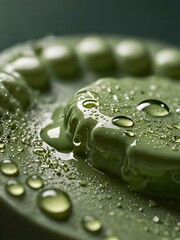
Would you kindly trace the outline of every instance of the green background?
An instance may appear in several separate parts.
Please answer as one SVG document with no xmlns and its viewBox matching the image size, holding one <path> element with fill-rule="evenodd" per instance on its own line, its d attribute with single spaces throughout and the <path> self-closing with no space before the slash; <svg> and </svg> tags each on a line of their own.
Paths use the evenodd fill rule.
<svg viewBox="0 0 180 240">
<path fill-rule="evenodd" d="M 165 0 L 161 1 L 153 0 L 98 0 L 0 0 L 0 49 L 2 49 L 13 44 L 29 39 L 42 37 L 46 35 L 51 34 L 97 33 L 114 33 L 137 36 L 143 36 L 166 41 L 175 44 L 179 44 L 180 40 L 180 0 Z"/>
</svg>

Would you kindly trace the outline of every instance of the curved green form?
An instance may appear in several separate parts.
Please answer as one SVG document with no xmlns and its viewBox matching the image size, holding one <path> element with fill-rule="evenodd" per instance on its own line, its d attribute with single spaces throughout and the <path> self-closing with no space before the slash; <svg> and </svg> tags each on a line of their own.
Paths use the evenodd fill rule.
<svg viewBox="0 0 180 240">
<path fill-rule="evenodd" d="M 16 109 L 21 109 L 21 105 L 19 103 L 11 94 L 4 85 L 5 84 L 0 83 L 0 103 L 1 101 L 0 108 L 0 112 L 1 112 L 0 114 L 2 115 L 4 114 L 4 110 L 9 111 L 14 113 L 18 110 Z"/>
<path fill-rule="evenodd" d="M 16 72 L 20 73 L 24 78 L 29 86 L 35 89 L 37 89 L 41 91 L 45 91 L 49 89 L 49 77 L 47 71 L 45 67 L 42 63 L 38 57 L 34 56 L 21 56 L 23 57 L 19 57 L 5 67 L 5 71 L 12 73 L 15 71 Z"/>
<path fill-rule="evenodd" d="M 24 109 L 25 109 L 29 106 L 30 102 L 30 93 L 31 93 L 29 88 L 25 81 L 20 75 L 16 73 L 16 75 L 14 72 L 14 75 L 6 73 L 0 73 L 0 83 L 2 83 L 13 97 L 20 103 L 23 108 Z"/>
<path fill-rule="evenodd" d="M 80 41 L 76 48 L 77 53 L 79 56 L 82 62 L 88 68 L 97 71 L 105 71 L 112 68 L 114 63 L 113 56 L 110 46 L 106 40 L 100 37 L 94 36 L 90 36 L 85 38 Z"/>
<path fill-rule="evenodd" d="M 180 162 L 179 153 L 180 147 L 179 142 L 180 138 L 178 125 L 180 118 L 178 111 L 180 102 L 176 95 L 180 90 L 179 83 L 164 78 L 156 77 L 151 77 L 142 79 L 126 77 L 121 79 L 104 78 L 78 91 L 65 108 L 62 116 L 54 117 L 54 122 L 47 126 L 41 133 L 42 138 L 50 145 L 63 152 L 73 151 L 75 155 L 84 155 L 93 167 L 106 172 L 117 176 L 128 182 L 132 189 L 161 196 L 179 198 L 180 194 L 180 181 L 178 172 L 180 171 Z"/>
<path fill-rule="evenodd" d="M 46 63 L 48 63 L 54 74 L 60 77 L 66 78 L 70 78 L 71 77 L 76 76 L 79 70 L 78 62 L 77 58 L 73 49 L 63 44 L 58 44 L 50 46 L 49 46 L 43 49 L 42 53 L 42 57 Z"/>
</svg>

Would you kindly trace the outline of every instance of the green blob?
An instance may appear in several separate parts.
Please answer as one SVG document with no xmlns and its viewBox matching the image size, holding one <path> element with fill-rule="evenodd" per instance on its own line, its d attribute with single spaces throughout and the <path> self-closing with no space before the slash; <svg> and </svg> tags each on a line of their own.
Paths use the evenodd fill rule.
<svg viewBox="0 0 180 240">
<path fill-rule="evenodd" d="M 61 150 L 65 152 L 69 152 L 69 151 L 73 150 L 73 145 L 71 141 L 71 138 L 68 137 L 68 133 L 64 127 L 63 122 L 59 122 L 54 122 L 53 123 L 49 125 L 45 128 L 41 130 L 41 136 L 44 141 L 45 141 L 51 146 L 60 151 Z"/>
<path fill-rule="evenodd" d="M 158 52 L 155 56 L 154 61 L 154 65 L 155 71 L 157 74 L 162 75 L 169 77 L 175 78 L 180 78 L 180 50 L 172 48 L 167 48 Z"/>
<path fill-rule="evenodd" d="M 9 180 L 6 185 L 5 187 L 7 192 L 12 196 L 15 197 L 21 197 L 25 194 L 25 190 L 24 185 L 20 182 L 16 180 Z"/>
<path fill-rule="evenodd" d="M 43 59 L 49 64 L 53 71 L 57 76 L 66 78 L 75 77 L 79 71 L 79 68 L 77 58 L 73 49 L 65 45 L 62 45 L 58 44 L 60 45 L 55 45 L 47 47 L 43 50 L 42 55 Z"/>
<path fill-rule="evenodd" d="M 30 91 L 28 86 L 22 77 L 17 74 L 13 74 L 15 75 L 4 73 L 0 73 L 0 83 L 2 83 L 16 100 L 18 100 L 21 105 L 23 108 L 24 109 L 28 107 L 30 103 Z"/>
<path fill-rule="evenodd" d="M 37 89 L 43 91 L 48 90 L 49 88 L 49 77 L 47 72 L 45 68 L 41 62 L 37 57 L 33 56 L 24 56 L 26 57 L 21 57 L 17 58 L 14 62 L 10 63 L 5 69 L 9 72 L 17 71 L 19 73 L 23 76 L 29 86 L 35 89 Z"/>
<path fill-rule="evenodd" d="M 172 84 L 171 80 L 163 78 L 151 77 L 142 79 L 126 77 L 121 79 L 106 78 L 101 79 L 82 89 L 77 92 L 64 109 L 63 115 L 57 114 L 54 122 L 41 131 L 41 137 L 49 144 L 59 151 L 64 152 L 72 151 L 77 156 L 83 156 L 88 159 L 89 163 L 95 168 L 116 176 L 129 183 L 132 189 L 156 195 L 170 197 L 179 198 L 179 185 L 178 174 L 173 173 L 180 168 L 179 153 L 179 128 L 173 127 L 173 123 L 179 121 L 180 117 L 177 111 L 180 102 L 175 93 L 180 90 L 179 83 L 175 82 Z M 56 128 L 59 131 L 57 135 Z"/>
<path fill-rule="evenodd" d="M 4 175 L 9 176 L 17 176 L 19 172 L 18 167 L 16 163 L 14 161 L 10 160 L 6 159 L 8 160 L 4 160 L 0 162 L 0 170 Z"/>
<path fill-rule="evenodd" d="M 112 51 L 109 45 L 106 41 L 105 39 L 99 37 L 91 36 L 92 37 L 87 37 L 81 40 L 77 47 L 77 53 L 84 64 L 89 68 L 96 71 L 106 71 L 112 68 L 114 63 Z"/>
<path fill-rule="evenodd" d="M 146 46 L 143 42 L 136 40 L 130 39 L 126 39 L 117 44 L 115 48 L 116 57 L 120 68 L 122 71 L 130 75 L 144 75 L 149 73 L 151 69 L 151 63 L 150 56 L 148 50 Z"/>
</svg>

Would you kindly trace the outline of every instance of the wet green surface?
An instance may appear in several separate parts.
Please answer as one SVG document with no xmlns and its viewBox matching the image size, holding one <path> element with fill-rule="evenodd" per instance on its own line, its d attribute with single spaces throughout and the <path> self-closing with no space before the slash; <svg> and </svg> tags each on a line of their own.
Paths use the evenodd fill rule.
<svg viewBox="0 0 180 240">
<path fill-rule="evenodd" d="M 52 77 L 51 88 L 48 92 L 40 95 L 34 92 L 31 104 L 26 112 L 21 111 L 12 115 L 4 112 L 1 119 L 2 130 L 1 133 L 1 160 L 10 159 L 17 163 L 19 175 L 15 176 L 7 176 L 1 172 L 0 177 L 0 182 L 1 216 L 0 221 L 2 228 L 0 235 L 2 240 L 17 239 L 74 239 L 78 240 L 111 239 L 114 235 L 117 239 L 130 240 L 142 239 L 153 240 L 165 240 L 178 239 L 180 236 L 179 207 L 179 203 L 171 199 L 160 199 L 150 196 L 144 196 L 133 191 L 119 180 L 97 171 L 88 165 L 86 159 L 82 158 L 74 160 L 72 155 L 58 152 L 43 142 L 40 137 L 40 129 L 50 123 L 50 119 L 53 111 L 60 105 L 65 106 L 69 100 L 77 90 L 86 85 L 91 83 L 101 77 L 116 77 L 121 75 L 117 72 L 105 73 L 94 73 L 82 68 L 80 76 L 69 81 Z M 47 214 L 39 205 L 39 197 L 46 189 L 50 190 L 57 189 L 67 193 L 70 199 L 72 206 L 65 220 L 57 220 L 54 214 Z M 3 69 L 7 62 L 11 61 L 28 49 L 29 45 L 14 48 L 3 54 L 0 60 Z M 34 189 L 26 183 L 31 175 L 36 175 L 42 178 L 43 184 L 39 190 Z M 148 48 L 151 49 L 151 54 L 162 48 L 161 44 L 152 45 L 148 43 Z M 78 42 L 78 38 L 73 39 L 62 39 L 60 43 L 68 43 L 72 46 Z M 39 43 L 46 46 L 51 43 L 57 43 L 57 39 L 50 38 Z M 16 183 L 13 194 L 9 194 L 9 185 Z M 61 214 L 64 203 L 60 202 L 60 206 L 56 204 L 55 212 L 59 206 Z M 111 43 L 119 43 L 119 38 L 112 40 L 107 40 Z M 17 186 L 21 186 L 21 190 L 17 191 Z M 170 104 L 166 101 L 167 106 L 171 108 Z M 62 110 L 58 110 L 60 116 Z M 93 231 L 98 228 L 102 230 Z M 174 125 L 178 126 L 178 122 Z"/>
</svg>

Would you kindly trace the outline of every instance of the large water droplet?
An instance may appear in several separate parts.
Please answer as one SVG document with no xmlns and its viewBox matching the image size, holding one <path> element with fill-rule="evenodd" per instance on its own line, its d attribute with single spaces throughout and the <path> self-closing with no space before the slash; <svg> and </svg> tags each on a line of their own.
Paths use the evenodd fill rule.
<svg viewBox="0 0 180 240">
<path fill-rule="evenodd" d="M 142 101 L 137 107 L 137 109 L 141 111 L 141 110 L 152 116 L 162 117 L 168 115 L 170 113 L 170 109 L 169 108 L 166 104 L 161 101 L 153 99 L 147 99 L 149 100 Z"/>
<path fill-rule="evenodd" d="M 17 165 L 14 161 L 10 160 L 6 159 L 8 160 L 5 160 L 1 161 L 0 166 L 0 170 L 4 175 L 9 176 L 17 176 L 19 172 L 18 170 L 18 166 Z"/>
<path fill-rule="evenodd" d="M 95 217 L 90 215 L 87 215 L 83 217 L 82 221 L 82 225 L 84 229 L 90 232 L 95 233 L 99 232 L 102 228 L 102 224 L 99 219 Z"/>
<path fill-rule="evenodd" d="M 116 116 L 118 117 L 114 117 L 112 120 L 113 124 L 118 126 L 121 127 L 130 127 L 134 125 L 134 123 L 132 119 L 126 116 Z"/>
<path fill-rule="evenodd" d="M 40 177 L 36 175 L 31 175 L 33 176 L 28 177 L 27 181 L 27 185 L 33 189 L 36 189 L 34 190 L 39 189 L 43 186 L 43 179 Z"/>
<path fill-rule="evenodd" d="M 15 197 L 20 197 L 25 193 L 25 189 L 23 184 L 15 180 L 9 180 L 7 184 L 6 185 L 6 191 L 11 195 Z"/>
<path fill-rule="evenodd" d="M 87 100 L 83 102 L 83 106 L 86 108 L 93 108 L 98 106 L 98 102 L 97 101 L 92 99 L 93 100 Z"/>
<path fill-rule="evenodd" d="M 60 220 L 62 220 L 66 219 L 70 215 L 72 207 L 72 204 L 70 199 L 67 193 L 61 190 L 53 189 L 49 189 L 40 193 L 38 197 L 38 204 L 41 210 L 50 217 Z"/>
</svg>

